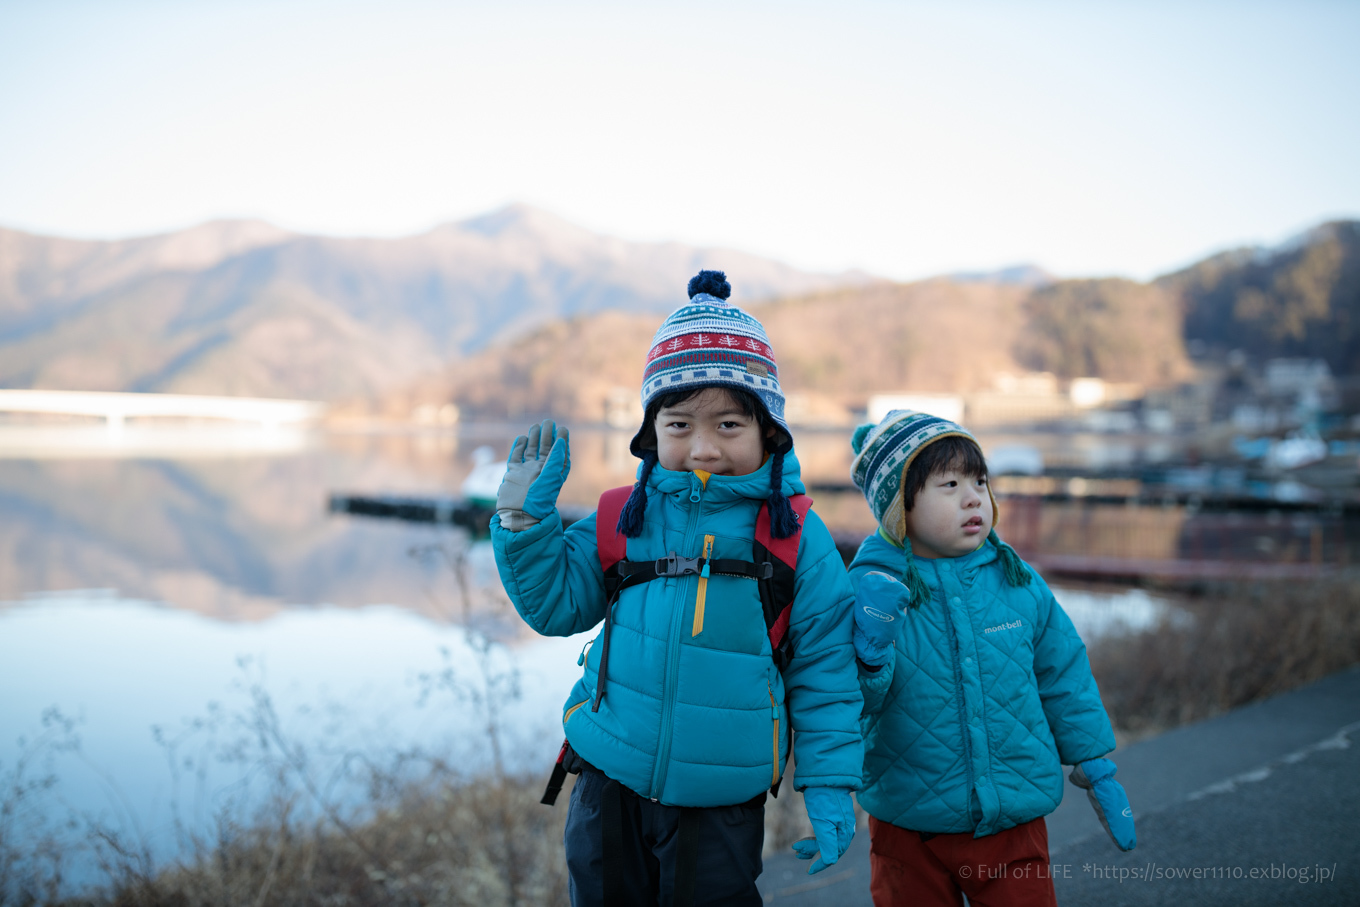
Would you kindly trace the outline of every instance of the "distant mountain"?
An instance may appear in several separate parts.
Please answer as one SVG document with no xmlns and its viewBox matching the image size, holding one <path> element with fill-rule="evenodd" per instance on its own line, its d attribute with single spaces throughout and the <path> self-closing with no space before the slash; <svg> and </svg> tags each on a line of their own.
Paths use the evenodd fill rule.
<svg viewBox="0 0 1360 907">
<path fill-rule="evenodd" d="M 1198 341 L 1211 351 L 1241 350 L 1255 357 L 1304 357 L 1325 359 L 1336 374 L 1360 375 L 1360 220 L 1327 222 L 1276 248 L 1246 248 L 1222 253 L 1155 281 L 1178 300 L 1184 317 L 1183 332 L 1187 341 Z"/>
<path fill-rule="evenodd" d="M 405 416 L 415 398 L 454 399 L 476 415 L 562 410 L 597 418 L 613 388 L 634 386 L 639 353 L 662 315 L 684 301 L 686 280 L 703 267 L 730 272 L 736 302 L 758 307 L 777 346 L 789 388 L 839 400 L 883 389 L 964 390 L 985 387 L 999 371 L 1047 370 L 1063 377 L 1095 376 L 1151 384 L 1179 381 L 1190 373 L 1185 342 L 1211 353 L 1240 348 L 1255 357 L 1317 356 L 1340 374 L 1360 374 L 1360 221 L 1329 222 L 1278 248 L 1228 251 L 1147 284 L 1124 280 L 1057 280 L 1032 264 L 900 285 L 853 273 L 819 276 L 746 254 L 667 243 L 632 243 L 595 234 L 530 207 L 514 206 L 412 237 L 389 239 L 307 237 L 253 221 L 216 222 L 165 235 L 113 242 L 65 240 L 0 229 L 0 386 L 221 393 L 345 400 Z"/>
<path fill-rule="evenodd" d="M 739 252 L 666 243 L 634 243 L 601 236 L 522 205 L 400 239 L 331 238 L 293 234 L 256 221 L 220 221 L 161 236 L 110 242 L 76 241 L 0 229 L 0 386 L 241 394 L 331 399 L 376 393 L 547 322 L 606 310 L 663 313 L 684 302 L 687 279 L 703 267 L 730 270 L 736 298 L 747 302 L 872 281 L 865 274 L 817 275 Z"/>
<path fill-rule="evenodd" d="M 1059 278 L 1039 266 L 1031 264 L 1019 264 L 990 271 L 977 271 L 959 272 L 947 275 L 945 279 L 961 283 L 994 283 L 1027 287 L 1038 287 L 1056 282 Z"/>
</svg>

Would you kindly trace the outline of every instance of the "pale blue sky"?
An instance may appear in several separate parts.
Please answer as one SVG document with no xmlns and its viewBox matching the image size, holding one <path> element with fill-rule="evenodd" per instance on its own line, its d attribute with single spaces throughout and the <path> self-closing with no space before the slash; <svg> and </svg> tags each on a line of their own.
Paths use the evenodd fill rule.
<svg viewBox="0 0 1360 907">
<path fill-rule="evenodd" d="M 425 3 L 0 0 L 0 225 L 60 235 L 118 237 L 173 229 L 216 217 L 257 217 L 306 232 L 396 236 L 521 200 L 612 236 L 738 247 L 812 269 L 861 268 L 898 279 L 1032 261 L 1065 275 L 1123 274 L 1145 278 L 1230 245 L 1277 242 L 1326 218 L 1360 214 L 1360 2 L 836 3 Z"/>
</svg>

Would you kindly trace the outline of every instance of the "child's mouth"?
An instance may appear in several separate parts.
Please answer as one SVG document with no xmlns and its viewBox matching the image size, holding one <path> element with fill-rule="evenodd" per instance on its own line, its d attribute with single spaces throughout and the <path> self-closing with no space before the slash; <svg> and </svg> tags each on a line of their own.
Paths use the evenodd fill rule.
<svg viewBox="0 0 1360 907">
<path fill-rule="evenodd" d="M 975 516 L 966 521 L 963 527 L 966 531 L 974 531 L 982 529 L 982 518 Z"/>
</svg>

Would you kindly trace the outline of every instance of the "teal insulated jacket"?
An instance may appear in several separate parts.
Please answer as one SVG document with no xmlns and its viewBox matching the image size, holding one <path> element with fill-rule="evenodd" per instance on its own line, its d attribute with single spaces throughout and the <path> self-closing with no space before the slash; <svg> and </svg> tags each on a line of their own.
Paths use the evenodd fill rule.
<svg viewBox="0 0 1360 907">
<path fill-rule="evenodd" d="M 775 668 L 756 581 L 738 576 L 665 577 L 625 589 L 614 607 L 604 698 L 597 712 L 592 709 L 602 647 L 598 635 L 583 653 L 584 672 L 563 706 L 564 731 L 574 750 L 589 763 L 642 796 L 679 807 L 725 806 L 747 802 L 779 781 L 792 740 L 796 765 L 795 787 L 858 788 L 864 755 L 858 723 L 862 702 L 851 640 L 851 587 L 844 565 L 824 524 L 810 511 L 803 524 L 796 570 L 796 592 L 789 627 L 792 656 L 782 673 Z M 557 512 L 524 532 L 513 533 L 492 522 L 492 543 L 503 586 L 523 619 L 540 634 L 566 637 L 602 623 L 606 599 L 596 541 L 595 514 L 564 530 Z M 750 476 L 709 476 L 654 467 L 649 477 L 643 533 L 626 544 L 629 561 L 655 560 L 673 552 L 683 557 L 752 560 L 755 520 L 770 483 L 768 462 Z M 784 459 L 783 490 L 788 495 L 805 492 L 793 453 Z"/>
<path fill-rule="evenodd" d="M 1080 637 L 1045 583 L 1036 574 L 1028 586 L 1012 587 L 1005 579 L 996 548 L 988 541 L 978 550 L 959 558 L 914 559 L 932 595 L 917 608 L 907 608 L 893 660 L 876 674 L 860 671 L 866 706 L 862 726 L 867 750 L 859 802 L 875 818 L 907 829 L 938 834 L 971 832 L 980 838 L 1046 815 L 1058 807 L 1063 791 L 1062 767 L 1112 752 L 1116 744 Z M 901 578 L 906 569 L 905 551 L 876 533 L 865 541 L 849 569 L 855 586 L 871 570 Z"/>
</svg>

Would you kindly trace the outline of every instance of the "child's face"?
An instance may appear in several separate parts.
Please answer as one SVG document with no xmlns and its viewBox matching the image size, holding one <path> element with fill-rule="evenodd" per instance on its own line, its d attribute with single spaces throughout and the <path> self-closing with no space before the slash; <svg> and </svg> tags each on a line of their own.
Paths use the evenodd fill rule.
<svg viewBox="0 0 1360 907">
<path fill-rule="evenodd" d="M 906 513 L 906 534 L 916 555 L 927 558 L 952 558 L 970 553 L 980 546 L 992 528 L 993 506 L 987 487 L 987 476 L 972 476 L 950 469 L 931 475 L 915 498 L 912 509 Z"/>
<path fill-rule="evenodd" d="M 674 471 L 704 471 L 717 475 L 741 476 L 753 473 L 763 464 L 764 444 L 759 424 L 754 416 L 748 416 L 727 392 L 719 388 L 708 388 L 674 406 L 659 409 L 654 422 L 659 466 Z"/>
</svg>

